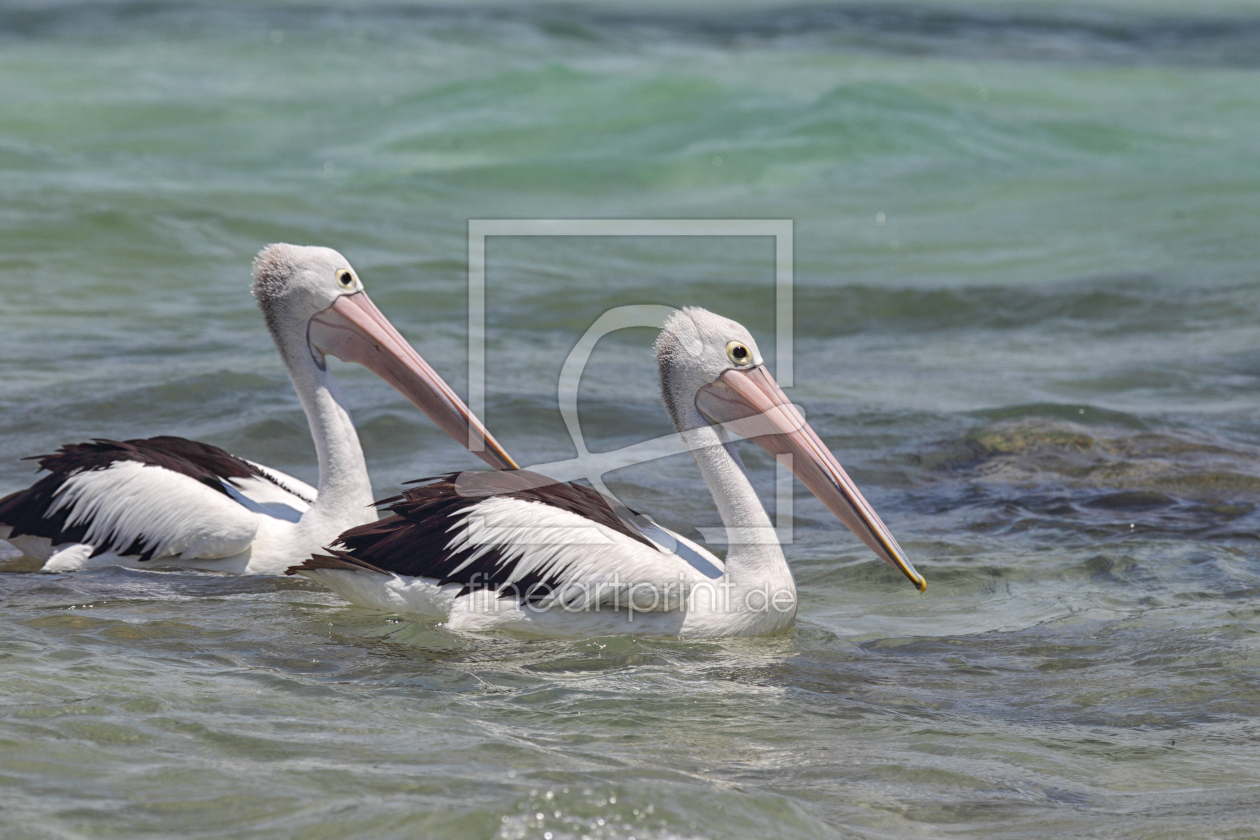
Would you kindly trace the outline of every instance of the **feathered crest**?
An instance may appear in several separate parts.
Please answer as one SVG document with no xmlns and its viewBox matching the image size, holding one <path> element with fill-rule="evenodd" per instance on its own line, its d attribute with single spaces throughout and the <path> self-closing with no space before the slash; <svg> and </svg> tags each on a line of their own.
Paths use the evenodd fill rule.
<svg viewBox="0 0 1260 840">
<path fill-rule="evenodd" d="M 283 292 L 294 272 L 298 270 L 299 262 L 295 246 L 283 243 L 270 244 L 260 251 L 253 261 L 252 270 L 254 281 L 251 291 L 260 304 L 265 300 L 271 299 Z"/>
</svg>

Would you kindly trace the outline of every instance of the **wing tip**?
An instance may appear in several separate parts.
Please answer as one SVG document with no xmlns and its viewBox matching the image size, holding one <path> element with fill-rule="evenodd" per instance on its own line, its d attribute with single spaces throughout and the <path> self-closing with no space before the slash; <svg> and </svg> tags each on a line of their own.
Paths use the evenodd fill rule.
<svg viewBox="0 0 1260 840">
<path fill-rule="evenodd" d="M 287 576 L 296 575 L 306 571 L 328 570 L 371 571 L 383 574 L 389 573 L 346 552 L 329 549 L 333 555 L 315 554 L 301 563 L 290 567 L 283 573 Z"/>
</svg>

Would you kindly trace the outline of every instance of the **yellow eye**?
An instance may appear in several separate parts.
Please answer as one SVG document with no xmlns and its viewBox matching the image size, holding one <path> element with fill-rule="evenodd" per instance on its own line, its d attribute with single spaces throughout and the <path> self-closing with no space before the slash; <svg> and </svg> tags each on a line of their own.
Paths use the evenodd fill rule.
<svg viewBox="0 0 1260 840">
<path fill-rule="evenodd" d="M 744 366 L 750 364 L 753 359 L 750 349 L 744 344 L 738 341 L 732 341 L 727 344 L 726 351 L 729 359 L 737 366 Z"/>
<path fill-rule="evenodd" d="M 355 278 L 350 270 L 342 269 L 336 272 L 336 278 L 339 285 L 344 289 L 350 289 L 354 287 L 355 283 Z"/>
</svg>

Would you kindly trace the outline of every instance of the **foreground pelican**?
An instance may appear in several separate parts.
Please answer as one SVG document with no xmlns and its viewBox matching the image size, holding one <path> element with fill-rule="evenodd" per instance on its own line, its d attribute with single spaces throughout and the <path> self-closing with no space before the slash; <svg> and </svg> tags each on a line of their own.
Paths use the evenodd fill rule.
<svg viewBox="0 0 1260 840">
<path fill-rule="evenodd" d="M 281 472 L 234 456 L 215 446 L 175 437 L 75 444 L 39 458 L 40 469 L 51 473 L 31 487 L 0 500 L 0 536 L 33 558 L 44 560 L 43 571 L 66 571 L 109 565 L 140 567 L 172 566 L 246 574 L 277 574 L 354 526 L 377 519 L 361 444 L 325 359 L 327 355 L 364 365 L 396 388 L 440 426 L 493 467 L 511 469 L 517 466 L 452 390 L 410 346 L 369 299 L 353 269 L 342 255 L 332 249 L 275 244 L 261 251 L 254 263 L 254 294 L 309 421 L 320 465 L 318 490 Z"/>
<path fill-rule="evenodd" d="M 793 624 L 796 608 L 796 587 L 772 526 L 731 443 L 735 436 L 750 438 L 775 455 L 791 455 L 790 469 L 831 511 L 879 556 L 905 574 L 922 591 L 926 586 L 881 520 L 767 371 L 753 339 L 740 324 L 691 307 L 671 316 L 655 345 L 665 405 L 677 430 L 682 434 L 714 498 L 731 543 L 725 562 L 697 545 L 581 485 L 558 483 L 532 472 L 455 474 L 434 480 L 377 504 L 394 515 L 343 533 L 327 555 L 317 555 L 290 570 L 323 583 L 355 604 L 380 610 L 443 619 L 452 630 L 506 630 L 546 636 L 584 637 L 617 634 L 703 638 L 774 633 Z"/>
</svg>

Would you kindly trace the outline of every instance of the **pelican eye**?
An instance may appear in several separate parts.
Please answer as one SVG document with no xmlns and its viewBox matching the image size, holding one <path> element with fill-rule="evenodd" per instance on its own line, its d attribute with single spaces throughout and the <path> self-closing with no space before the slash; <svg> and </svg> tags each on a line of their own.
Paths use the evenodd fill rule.
<svg viewBox="0 0 1260 840">
<path fill-rule="evenodd" d="M 744 366 L 752 363 L 752 353 L 746 345 L 738 341 L 732 341 L 727 344 L 726 351 L 729 359 L 737 366 Z"/>
<path fill-rule="evenodd" d="M 351 271 L 344 269 L 336 271 L 336 278 L 339 285 L 344 289 L 350 289 L 354 287 L 355 283 L 355 278 Z"/>
</svg>

